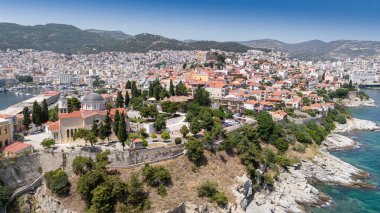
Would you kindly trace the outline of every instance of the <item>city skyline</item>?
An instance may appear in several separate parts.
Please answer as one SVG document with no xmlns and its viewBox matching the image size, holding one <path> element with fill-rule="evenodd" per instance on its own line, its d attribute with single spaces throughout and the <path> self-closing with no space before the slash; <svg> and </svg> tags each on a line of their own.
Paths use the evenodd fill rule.
<svg viewBox="0 0 380 213">
<path fill-rule="evenodd" d="M 239 0 L 234 2 L 209 0 L 202 1 L 180 2 L 165 0 L 158 2 L 150 0 L 121 2 L 117 1 L 98 2 L 86 1 L 57 1 L 51 2 L 44 0 L 39 0 L 31 2 L 23 0 L 15 2 L 6 0 L 1 3 L 0 12 L 0 22 L 8 22 L 26 25 L 53 23 L 70 24 L 83 29 L 120 30 L 128 34 L 134 35 L 142 33 L 150 33 L 181 40 L 189 39 L 200 40 L 233 41 L 239 41 L 261 39 L 274 39 L 290 43 L 296 43 L 316 39 L 327 41 L 344 39 L 349 40 L 380 40 L 379 17 L 376 12 L 380 7 L 380 2 L 372 0 L 360 1 L 356 0 L 327 2 L 323 0 L 301 1 L 297 0 L 289 1 L 270 0 L 266 1 L 251 1 Z"/>
</svg>

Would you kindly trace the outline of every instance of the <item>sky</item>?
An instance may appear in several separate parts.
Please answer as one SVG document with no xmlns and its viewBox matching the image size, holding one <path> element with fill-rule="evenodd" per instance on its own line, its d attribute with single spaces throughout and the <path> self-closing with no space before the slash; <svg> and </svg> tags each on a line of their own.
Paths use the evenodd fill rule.
<svg viewBox="0 0 380 213">
<path fill-rule="evenodd" d="M 151 33 L 181 40 L 185 39 L 227 41 L 242 41 L 258 39 L 275 39 L 286 42 L 293 43 L 316 39 L 327 41 L 343 39 L 366 40 L 373 40 L 380 41 L 380 0 L 193 0 L 189 1 L 179 0 L 105 0 L 101 1 L 89 0 L 0 0 L 0 22 L 8 22 L 26 25 L 53 23 L 70 24 L 85 29 L 120 30 L 128 34 Z"/>
</svg>

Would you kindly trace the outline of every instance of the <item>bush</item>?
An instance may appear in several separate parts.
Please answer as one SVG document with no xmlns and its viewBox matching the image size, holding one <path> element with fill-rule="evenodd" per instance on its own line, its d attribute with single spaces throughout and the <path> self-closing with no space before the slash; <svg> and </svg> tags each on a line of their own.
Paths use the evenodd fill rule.
<svg viewBox="0 0 380 213">
<path fill-rule="evenodd" d="M 11 193 L 8 187 L 1 185 L 0 186 L 0 207 L 2 207 L 6 205 L 10 198 L 11 194 Z"/>
<path fill-rule="evenodd" d="M 75 157 L 72 164 L 73 170 L 76 175 L 81 175 L 86 173 L 94 169 L 95 168 L 95 164 L 91 158 L 89 157 L 88 157 L 79 156 Z"/>
<path fill-rule="evenodd" d="M 143 175 L 146 182 L 150 185 L 156 187 L 162 185 L 166 185 L 170 184 L 171 180 L 171 176 L 169 172 L 165 167 L 161 166 L 150 166 L 149 164 L 145 164 L 145 165 L 142 171 L 142 175 Z"/>
<path fill-rule="evenodd" d="M 219 192 L 216 187 L 218 185 L 209 181 L 206 181 L 197 188 L 197 192 L 199 197 L 206 197 L 210 198 L 214 201 L 219 205 L 221 206 L 225 206 L 228 202 L 228 198 L 226 196 L 223 192 Z"/>
<path fill-rule="evenodd" d="M 288 150 L 288 142 L 283 138 L 278 138 L 277 140 L 273 142 L 273 144 L 280 152 L 284 152 Z"/>
<path fill-rule="evenodd" d="M 182 143 L 182 142 L 181 138 L 177 137 L 176 139 L 175 137 L 175 144 L 178 145 Z"/>
<path fill-rule="evenodd" d="M 69 182 L 67 174 L 61 169 L 57 169 L 49 172 L 45 174 L 45 178 L 47 183 L 47 188 L 48 188 L 55 194 L 59 197 L 64 197 L 69 195 L 70 191 L 70 182 Z"/>
<path fill-rule="evenodd" d="M 300 143 L 296 143 L 293 148 L 293 150 L 300 153 L 304 153 L 305 151 L 305 146 L 304 145 Z"/>
<path fill-rule="evenodd" d="M 267 185 L 273 185 L 274 181 L 273 177 L 269 174 L 267 173 L 265 173 L 263 177 L 264 181 Z"/>
<path fill-rule="evenodd" d="M 162 132 L 161 137 L 164 141 L 170 139 L 170 133 L 168 132 Z"/>
<path fill-rule="evenodd" d="M 160 185 L 157 189 L 158 194 L 162 197 L 165 197 L 167 195 L 167 191 L 165 186 L 164 185 Z"/>
<path fill-rule="evenodd" d="M 199 197 L 212 197 L 218 192 L 216 188 L 217 186 L 216 184 L 208 181 L 206 181 L 197 188 L 197 193 Z"/>
<path fill-rule="evenodd" d="M 216 202 L 219 206 L 226 206 L 228 203 L 228 199 L 226 195 L 222 192 L 217 192 L 212 198 L 212 200 Z"/>
<path fill-rule="evenodd" d="M 92 195 L 92 190 L 93 190 L 99 185 L 103 183 L 105 179 L 105 173 L 99 170 L 94 170 L 96 171 L 91 171 L 81 176 L 78 180 L 77 185 L 76 187 L 78 192 L 88 205 L 91 203 Z"/>
<path fill-rule="evenodd" d="M 346 117 L 342 114 L 338 114 L 337 119 L 337 121 L 339 124 L 343 124 L 347 123 Z"/>
</svg>

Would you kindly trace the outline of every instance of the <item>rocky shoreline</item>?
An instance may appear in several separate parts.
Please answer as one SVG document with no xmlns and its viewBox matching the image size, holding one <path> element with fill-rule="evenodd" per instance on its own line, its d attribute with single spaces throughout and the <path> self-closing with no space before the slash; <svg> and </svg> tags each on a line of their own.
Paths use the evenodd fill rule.
<svg viewBox="0 0 380 213">
<path fill-rule="evenodd" d="M 378 130 L 379 128 L 374 122 L 354 118 L 348 120 L 346 124 L 337 124 L 336 130 L 328 136 L 321 146 L 320 153 L 310 160 L 305 159 L 295 166 L 288 169 L 280 174 L 279 180 L 275 183 L 273 191 L 264 191 L 256 192 L 246 211 L 247 212 L 269 213 L 274 212 L 278 213 L 294 212 L 296 213 L 307 212 L 303 205 L 322 207 L 329 207 L 333 202 L 329 196 L 321 192 L 310 184 L 318 182 L 349 187 L 374 188 L 374 186 L 362 181 L 368 177 L 368 173 L 353 166 L 328 153 L 329 150 L 337 150 L 357 148 L 359 144 L 355 141 L 347 137 L 336 133 L 344 133 L 356 130 L 361 131 L 367 131 Z"/>
<path fill-rule="evenodd" d="M 375 101 L 372 99 L 365 100 L 355 99 L 343 99 L 341 102 L 342 105 L 348 107 L 372 107 L 376 106 Z"/>
</svg>

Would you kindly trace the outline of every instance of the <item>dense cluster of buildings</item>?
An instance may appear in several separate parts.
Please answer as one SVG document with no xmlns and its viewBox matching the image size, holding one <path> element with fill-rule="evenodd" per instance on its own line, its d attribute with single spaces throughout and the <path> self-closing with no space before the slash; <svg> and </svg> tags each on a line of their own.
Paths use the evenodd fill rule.
<svg viewBox="0 0 380 213">
<path fill-rule="evenodd" d="M 47 130 L 55 140 L 62 142 L 70 142 L 74 133 L 80 128 L 90 128 L 94 119 L 103 120 L 106 113 L 105 102 L 115 102 L 116 93 L 113 89 L 121 90 L 124 94 L 129 91 L 123 87 L 128 80 L 135 80 L 137 87 L 144 90 L 149 88 L 150 83 L 158 79 L 163 87 L 169 90 L 171 83 L 175 86 L 182 82 L 187 88 L 189 92 L 187 97 L 171 97 L 169 101 L 180 102 L 191 100 L 195 90 L 200 87 L 204 88 L 209 93 L 212 100 L 212 107 L 216 108 L 221 107 L 234 113 L 239 114 L 249 111 L 270 111 L 274 119 L 282 121 L 288 114 L 282 109 L 291 108 L 303 111 L 312 110 L 324 112 L 335 106 L 316 91 L 322 90 L 328 92 L 334 91 L 350 80 L 354 83 L 372 82 L 378 82 L 378 75 L 379 61 L 364 59 L 348 59 L 344 61 L 302 61 L 290 58 L 285 53 L 273 52 L 250 51 L 245 53 L 232 53 L 217 51 L 153 51 L 146 53 L 121 53 L 113 52 L 85 55 L 66 55 L 45 51 L 19 50 L 15 51 L 0 52 L 0 78 L 5 83 L 19 76 L 32 76 L 34 83 L 46 85 L 65 85 L 72 88 L 82 96 L 82 108 L 78 111 L 68 113 L 66 101 L 61 98 L 59 102 L 59 121 L 45 125 Z M 9 135 L 9 131 L 21 129 L 19 110 L 25 106 L 21 102 L 20 107 L 11 112 L 2 111 L 0 123 L 0 146 L 5 146 L 14 140 Z M 102 89 L 109 89 L 107 94 L 100 95 L 92 93 L 95 81 L 102 81 Z M 49 97 L 52 103 L 57 101 L 60 96 L 59 92 L 43 94 Z M 115 108 L 111 112 L 111 117 L 115 115 Z"/>
</svg>

